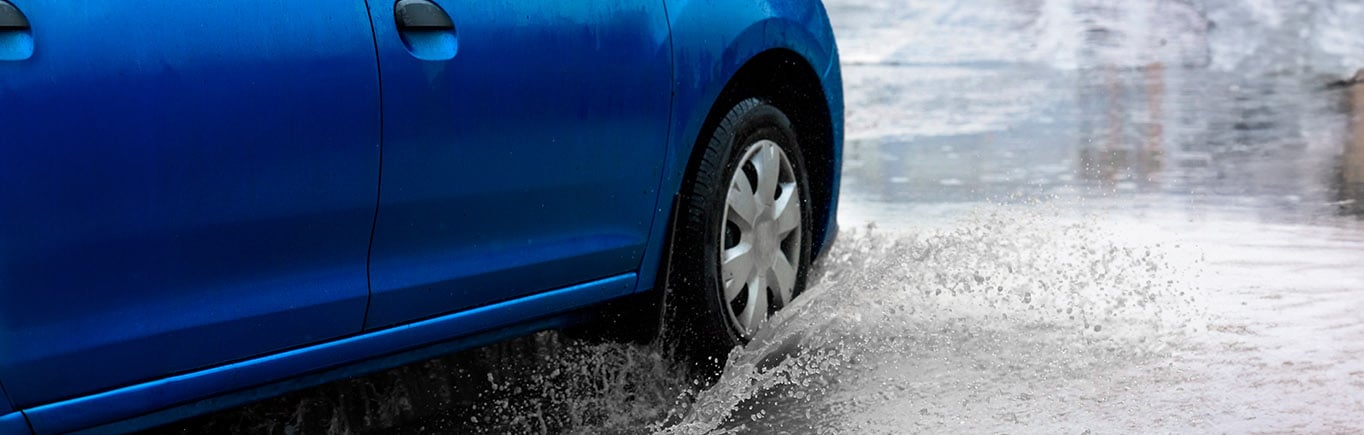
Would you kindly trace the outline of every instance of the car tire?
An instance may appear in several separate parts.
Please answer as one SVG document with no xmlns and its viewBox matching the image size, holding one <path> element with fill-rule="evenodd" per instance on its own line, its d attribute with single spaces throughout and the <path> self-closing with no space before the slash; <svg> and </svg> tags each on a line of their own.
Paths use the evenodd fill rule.
<svg viewBox="0 0 1364 435">
<path fill-rule="evenodd" d="M 681 189 L 675 223 L 669 269 L 669 326 L 664 326 L 702 371 L 719 372 L 730 349 L 747 343 L 774 312 L 788 304 L 803 290 L 811 260 L 812 224 L 808 182 L 798 137 L 789 117 L 779 108 L 763 100 L 751 97 L 732 106 L 710 131 Z"/>
</svg>

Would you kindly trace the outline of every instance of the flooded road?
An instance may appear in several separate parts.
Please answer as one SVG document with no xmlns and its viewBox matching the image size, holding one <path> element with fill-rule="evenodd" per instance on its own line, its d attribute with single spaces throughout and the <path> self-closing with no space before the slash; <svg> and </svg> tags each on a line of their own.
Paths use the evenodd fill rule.
<svg viewBox="0 0 1364 435">
<path fill-rule="evenodd" d="M 813 286 L 745 348 L 734 351 L 718 383 L 705 389 L 690 384 L 679 368 L 647 346 L 575 343 L 551 333 L 474 351 L 487 367 L 427 365 L 425 386 L 385 376 L 329 388 L 365 405 L 301 402 L 263 423 L 220 428 L 349 432 L 342 408 L 367 424 L 421 411 L 420 395 L 437 396 L 444 409 L 402 429 L 410 432 L 737 433 L 1364 433 L 1364 220 L 1364 149 L 1351 143 L 1346 80 L 1364 63 L 1364 5 L 1357 1 L 1229 0 L 1124 2 L 1085 0 L 984 0 L 974 1 L 826 0 L 842 52 L 848 122 L 839 241 L 818 267 Z"/>
<path fill-rule="evenodd" d="M 1363 4 L 1356 2 L 1218 2 L 978 1 L 932 2 L 850 0 L 827 2 L 842 48 L 849 123 L 840 218 L 845 230 L 818 283 L 758 341 L 733 355 L 721 383 L 704 392 L 672 432 L 833 433 L 1084 433 L 1247 432 L 1350 433 L 1364 431 L 1364 224 L 1358 219 L 1354 172 L 1344 80 L 1364 65 Z"/>
</svg>

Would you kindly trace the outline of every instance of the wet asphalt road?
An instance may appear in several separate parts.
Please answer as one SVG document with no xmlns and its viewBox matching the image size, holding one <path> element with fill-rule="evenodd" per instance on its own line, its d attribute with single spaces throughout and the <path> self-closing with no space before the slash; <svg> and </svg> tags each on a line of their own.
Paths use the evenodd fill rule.
<svg viewBox="0 0 1364 435">
<path fill-rule="evenodd" d="M 720 381 L 704 389 L 688 383 L 679 369 L 647 346 L 578 344 L 551 332 L 289 397 L 171 428 L 175 431 L 347 432 L 368 430 L 413 432 L 928 433 L 1364 433 L 1364 224 L 1357 215 L 1364 203 L 1364 149 L 1352 147 L 1346 86 L 1334 85 L 1364 65 L 1364 5 L 1356 1 L 1226 0 L 1089 1 L 1085 0 L 827 0 L 844 62 L 847 126 L 840 240 L 820 265 L 815 284 L 746 348 L 734 351 Z"/>
</svg>

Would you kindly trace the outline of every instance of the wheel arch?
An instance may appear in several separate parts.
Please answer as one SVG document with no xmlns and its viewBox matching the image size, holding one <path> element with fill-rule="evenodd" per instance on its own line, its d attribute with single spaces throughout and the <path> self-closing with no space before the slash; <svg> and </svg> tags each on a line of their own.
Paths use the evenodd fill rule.
<svg viewBox="0 0 1364 435">
<path fill-rule="evenodd" d="M 811 189 L 816 233 L 812 245 L 816 257 L 829 247 L 837 231 L 836 217 L 843 141 L 843 102 L 841 73 L 833 34 L 823 4 L 817 0 L 723 0 L 704 2 L 688 0 L 666 0 L 672 34 L 674 99 L 667 154 L 649 245 L 642 260 L 638 290 L 649 290 L 661 284 L 660 266 L 666 257 L 677 196 L 704 138 L 729 108 L 751 92 L 763 94 L 801 125 L 801 136 L 818 138 L 801 142 L 803 156 L 810 178 L 830 180 Z"/>
<path fill-rule="evenodd" d="M 688 155 L 683 174 L 684 181 L 694 172 L 704 150 L 704 142 L 710 139 L 704 134 L 713 129 L 731 107 L 748 98 L 760 98 L 779 108 L 790 117 L 800 139 L 801 158 L 808 177 L 812 181 L 808 187 L 813 208 L 812 221 L 816 224 L 813 229 L 812 252 L 821 253 L 832 238 L 831 232 L 836 231 L 836 201 L 841 150 L 835 134 L 835 120 L 822 81 L 808 61 L 796 52 L 783 48 L 775 48 L 761 52 L 746 61 L 726 83 L 709 110 Z M 831 180 L 828 184 L 812 180 Z"/>
</svg>

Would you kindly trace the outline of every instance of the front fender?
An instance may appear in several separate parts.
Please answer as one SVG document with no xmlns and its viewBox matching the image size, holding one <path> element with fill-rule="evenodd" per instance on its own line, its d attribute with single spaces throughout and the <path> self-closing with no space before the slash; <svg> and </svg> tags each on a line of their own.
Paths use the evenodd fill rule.
<svg viewBox="0 0 1364 435">
<path fill-rule="evenodd" d="M 670 157 L 680 159 L 680 165 L 669 164 L 670 176 L 679 178 L 706 117 L 727 83 L 744 64 L 758 54 L 773 49 L 787 49 L 803 57 L 823 79 L 838 67 L 833 34 L 823 4 L 816 0 L 768 0 L 764 1 L 716 0 L 666 0 L 672 34 L 674 61 L 674 133 L 670 139 Z"/>
<path fill-rule="evenodd" d="M 823 4 L 818 0 L 664 0 L 672 37 L 674 99 L 667 154 L 665 158 L 664 171 L 650 242 L 640 269 L 639 290 L 645 290 L 654 287 L 673 210 L 670 196 L 679 192 L 692 153 L 707 117 L 727 84 L 748 61 L 761 53 L 775 49 L 784 49 L 798 54 L 812 67 L 823 83 L 828 106 L 833 117 L 835 155 L 841 155 L 843 105 L 840 73 L 834 36 Z M 834 226 L 831 212 L 829 226 Z M 839 176 L 835 170 L 835 187 Z"/>
</svg>

